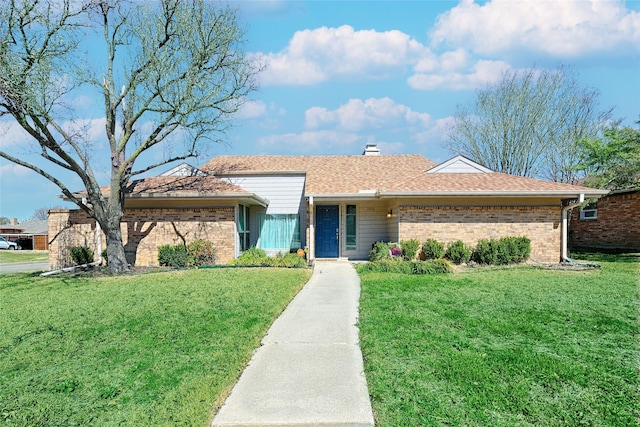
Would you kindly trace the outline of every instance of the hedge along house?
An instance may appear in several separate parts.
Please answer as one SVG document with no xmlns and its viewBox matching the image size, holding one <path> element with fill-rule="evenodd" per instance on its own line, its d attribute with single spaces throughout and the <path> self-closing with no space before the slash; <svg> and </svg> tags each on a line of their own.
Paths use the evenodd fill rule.
<svg viewBox="0 0 640 427">
<path fill-rule="evenodd" d="M 274 253 L 306 248 L 309 259 L 327 258 L 366 259 L 374 242 L 418 239 L 421 243 L 430 237 L 445 242 L 460 240 L 473 247 L 479 239 L 526 235 L 532 242 L 532 259 L 542 262 L 559 262 L 567 245 L 563 218 L 569 207 L 586 198 L 598 197 L 604 193 L 599 190 L 496 173 L 459 155 L 438 166 L 421 155 L 381 155 L 376 146 L 368 146 L 362 156 L 217 156 L 198 169 L 183 165 L 169 172 L 169 176 L 149 178 L 132 183 L 127 194 L 122 229 L 128 259 L 138 264 L 157 264 L 157 247 L 163 244 L 178 244 L 201 238 L 215 242 L 220 263 L 227 262 L 252 245 Z M 50 251 L 50 263 L 55 267 L 66 258 L 62 248 L 74 242 L 90 245 L 96 240 L 95 222 L 79 211 L 57 211 L 50 214 L 50 236 L 60 235 L 59 244 L 51 243 L 58 249 Z"/>
</svg>

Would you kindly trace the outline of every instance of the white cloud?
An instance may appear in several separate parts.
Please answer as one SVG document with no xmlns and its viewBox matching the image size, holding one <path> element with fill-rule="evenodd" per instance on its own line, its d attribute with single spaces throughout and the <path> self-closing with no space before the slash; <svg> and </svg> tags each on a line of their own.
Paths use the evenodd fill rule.
<svg viewBox="0 0 640 427">
<path fill-rule="evenodd" d="M 351 131 L 357 131 L 375 129 L 385 129 L 411 126 L 416 127 L 427 127 L 431 121 L 429 114 L 416 112 L 404 105 L 395 103 L 391 98 L 385 97 L 383 98 L 370 98 L 366 100 L 356 99 L 351 99 L 337 109 L 331 111 L 323 107 L 312 107 L 305 112 L 305 127 L 313 129 L 324 127 L 335 127 L 342 130 Z"/>
<path fill-rule="evenodd" d="M 320 131 L 271 135 L 263 137 L 258 140 L 260 146 L 267 148 L 276 148 L 280 151 L 285 151 L 289 149 L 299 152 L 311 153 L 325 151 L 333 148 L 338 149 L 345 146 L 350 146 L 359 141 L 364 139 L 360 136 L 353 133 L 324 130 Z"/>
<path fill-rule="evenodd" d="M 487 55 L 525 50 L 545 53 L 556 57 L 574 57 L 592 52 L 619 49 L 619 54 L 636 53 L 640 50 L 640 13 L 625 8 L 624 1 L 585 0 L 579 1 L 534 1 L 492 0 L 482 5 L 470 0 L 463 0 L 460 4 L 440 16 L 430 34 L 434 46 L 445 44 L 451 46 L 464 47 L 476 53 Z"/>
<path fill-rule="evenodd" d="M 411 139 L 418 144 L 423 144 L 444 141 L 447 137 L 447 133 L 453 124 L 455 119 L 452 115 L 441 119 L 436 119 L 431 127 L 421 132 L 418 132 L 412 135 Z"/>
<path fill-rule="evenodd" d="M 16 178 L 21 178 L 26 176 L 34 172 L 30 169 L 13 163 L 8 163 L 10 164 L 0 165 L 0 175 L 5 179 Z"/>
<path fill-rule="evenodd" d="M 241 119 L 251 119 L 260 117 L 265 114 L 267 109 L 266 104 L 262 101 L 248 101 L 244 103 L 244 104 L 236 114 L 236 118 Z"/>
<path fill-rule="evenodd" d="M 0 123 L 0 135 L 2 135 L 0 138 L 0 148 L 5 149 L 5 150 L 9 147 L 23 144 L 33 139 L 17 122 L 13 121 L 4 121 Z"/>
<path fill-rule="evenodd" d="M 497 61 L 481 60 L 476 62 L 472 67 L 462 70 L 457 70 L 452 64 L 460 61 L 453 57 L 449 64 L 444 64 L 439 66 L 435 73 L 418 73 L 408 78 L 407 82 L 412 89 L 423 90 L 436 90 L 440 89 L 457 90 L 466 90 L 475 89 L 497 81 L 499 80 L 503 72 L 511 68 L 509 64 L 503 61 Z"/>
<path fill-rule="evenodd" d="M 292 85 L 306 85 L 319 83 L 333 77 L 362 78 L 376 79 L 384 78 L 393 73 L 403 71 L 407 65 L 415 63 L 419 57 L 428 53 L 428 49 L 405 33 L 395 30 L 380 32 L 373 30 L 356 30 L 347 24 L 336 28 L 324 27 L 296 32 L 285 49 L 277 53 L 255 54 L 254 58 L 268 63 L 268 69 L 261 75 L 263 85 L 287 84 Z"/>
<path fill-rule="evenodd" d="M 389 154 L 399 154 L 405 152 L 405 144 L 400 142 L 393 142 L 377 141 L 377 145 L 381 152 L 386 155 Z"/>
</svg>

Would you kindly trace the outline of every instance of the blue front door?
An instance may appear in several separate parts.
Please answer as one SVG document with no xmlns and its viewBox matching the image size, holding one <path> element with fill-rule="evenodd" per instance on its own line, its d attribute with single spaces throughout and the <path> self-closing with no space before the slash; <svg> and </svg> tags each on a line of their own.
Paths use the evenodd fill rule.
<svg viewBox="0 0 640 427">
<path fill-rule="evenodd" d="M 338 258 L 338 240 L 339 218 L 339 211 L 338 206 L 318 206 L 316 210 L 316 220 L 315 241 L 316 247 L 315 256 L 321 258 Z"/>
</svg>

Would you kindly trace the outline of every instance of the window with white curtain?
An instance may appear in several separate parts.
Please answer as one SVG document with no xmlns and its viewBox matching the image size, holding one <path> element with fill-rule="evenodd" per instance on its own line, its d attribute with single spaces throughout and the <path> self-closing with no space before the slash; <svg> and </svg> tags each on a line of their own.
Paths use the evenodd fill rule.
<svg viewBox="0 0 640 427">
<path fill-rule="evenodd" d="M 260 230 L 259 241 L 259 247 L 263 249 L 297 249 L 301 247 L 300 236 L 300 226 L 299 215 L 295 214 L 263 214 L 259 215 Z"/>
</svg>

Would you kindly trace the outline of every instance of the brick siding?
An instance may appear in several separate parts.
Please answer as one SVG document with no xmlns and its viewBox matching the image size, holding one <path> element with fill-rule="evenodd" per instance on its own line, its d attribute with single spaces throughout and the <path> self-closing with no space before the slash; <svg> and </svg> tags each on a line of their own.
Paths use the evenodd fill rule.
<svg viewBox="0 0 640 427">
<path fill-rule="evenodd" d="M 133 265 L 150 266 L 157 265 L 157 247 L 166 244 L 175 245 L 201 239 L 213 241 L 216 251 L 216 263 L 221 264 L 227 263 L 235 257 L 235 213 L 233 207 L 218 207 L 198 209 L 126 209 L 121 226 L 127 261 Z M 70 248 L 74 246 L 88 246 L 96 252 L 96 228 L 95 221 L 80 210 L 51 210 L 49 217 L 49 235 L 51 240 L 49 254 L 50 269 L 56 269 L 71 265 Z M 105 237 L 102 233 L 102 247 L 106 248 Z"/>
<path fill-rule="evenodd" d="M 597 219 L 580 219 L 580 208 L 572 209 L 570 224 L 569 242 L 572 249 L 586 248 L 605 249 L 621 249 L 633 251 L 640 251 L 640 191 L 626 193 L 615 194 L 601 198 L 597 202 Z"/>
<path fill-rule="evenodd" d="M 467 245 L 474 247 L 479 239 L 498 238 L 508 236 L 525 236 L 531 239 L 531 259 L 538 262 L 553 263 L 559 262 L 561 247 L 561 211 L 560 206 L 479 207 L 469 206 L 452 207 L 431 206 L 399 206 L 399 240 L 417 239 L 422 243 L 430 238 L 446 243 L 461 240 Z"/>
</svg>

